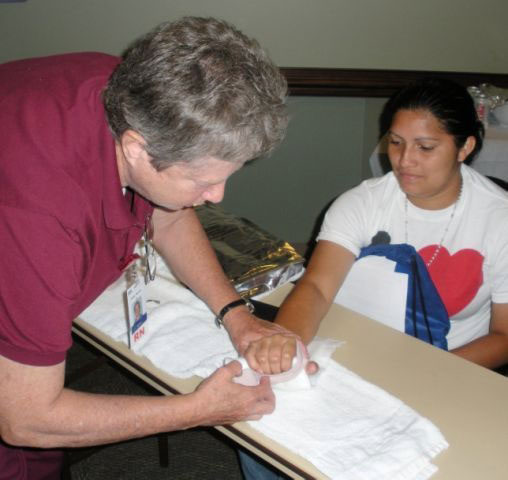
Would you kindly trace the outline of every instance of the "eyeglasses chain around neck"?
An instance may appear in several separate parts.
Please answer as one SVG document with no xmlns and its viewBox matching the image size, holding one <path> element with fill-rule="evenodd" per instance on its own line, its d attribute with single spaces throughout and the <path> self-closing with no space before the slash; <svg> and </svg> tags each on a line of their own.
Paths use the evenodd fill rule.
<svg viewBox="0 0 508 480">
<path fill-rule="evenodd" d="M 436 248 L 432 256 L 426 264 L 427 268 L 429 268 L 437 257 L 443 245 L 444 240 L 450 227 L 456 212 L 459 203 L 462 195 L 463 187 L 463 182 L 461 181 L 459 193 L 456 201 L 453 206 L 452 212 L 442 236 L 440 242 Z M 408 244 L 408 205 L 409 201 L 407 195 L 405 197 L 405 243 Z"/>
</svg>

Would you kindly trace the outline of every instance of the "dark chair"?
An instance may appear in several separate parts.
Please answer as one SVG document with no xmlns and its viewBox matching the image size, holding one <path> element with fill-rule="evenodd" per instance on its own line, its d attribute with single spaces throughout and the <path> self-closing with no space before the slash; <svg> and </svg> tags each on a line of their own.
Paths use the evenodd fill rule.
<svg viewBox="0 0 508 480">
<path fill-rule="evenodd" d="M 508 191 L 508 182 L 502 179 L 495 177 L 491 176 L 487 176 L 489 179 L 505 190 Z M 495 369 L 493 370 L 502 375 L 507 376 L 508 376 L 508 365 L 503 365 L 505 366 Z"/>
<path fill-rule="evenodd" d="M 487 176 L 487 178 L 488 178 L 502 188 L 507 191 L 508 191 L 508 182 L 502 179 L 495 177 L 491 176 Z"/>
</svg>

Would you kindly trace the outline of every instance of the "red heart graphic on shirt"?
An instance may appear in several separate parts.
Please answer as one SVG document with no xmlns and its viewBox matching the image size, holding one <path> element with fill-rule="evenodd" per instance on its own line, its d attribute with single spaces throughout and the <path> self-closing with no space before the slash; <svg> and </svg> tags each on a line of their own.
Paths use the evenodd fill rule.
<svg viewBox="0 0 508 480">
<path fill-rule="evenodd" d="M 428 269 L 431 277 L 438 291 L 450 317 L 458 313 L 466 307 L 474 298 L 483 283 L 483 277 L 482 266 L 484 257 L 478 251 L 471 249 L 466 249 L 460 250 L 451 256 L 445 247 L 441 247 L 440 251 Z M 438 247 L 437 245 L 432 245 L 422 248 L 419 252 L 425 263 L 429 262 Z"/>
</svg>

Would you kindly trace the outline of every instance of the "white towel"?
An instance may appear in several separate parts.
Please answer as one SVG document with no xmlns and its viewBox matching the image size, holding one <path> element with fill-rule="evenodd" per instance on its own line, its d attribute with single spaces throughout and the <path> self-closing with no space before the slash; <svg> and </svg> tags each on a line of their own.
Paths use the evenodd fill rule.
<svg viewBox="0 0 508 480">
<path fill-rule="evenodd" d="M 376 386 L 365 381 L 330 358 L 339 342 L 317 338 L 309 347 L 310 356 L 320 364 L 321 370 L 313 379 L 314 387 L 308 390 L 290 391 L 275 388 L 277 403 L 275 412 L 251 423 L 252 427 L 305 458 L 332 479 L 357 480 L 427 480 L 437 469 L 429 461 L 448 446 L 443 436 L 433 424 L 397 399 Z M 191 292 L 175 281 L 157 279 L 147 287 L 148 310 L 147 333 L 140 343 L 138 353 L 145 355 L 158 367 L 176 377 L 184 378 L 194 375 L 205 377 L 221 366 L 226 358 L 238 358 L 225 330 L 217 328 L 214 323 L 214 316 L 207 306 Z M 117 340 L 127 343 L 127 329 L 122 298 L 125 290 L 125 281 L 121 279 L 113 285 L 82 314 L 81 318 Z"/>
<path fill-rule="evenodd" d="M 255 429 L 308 460 L 331 479 L 353 480 L 427 480 L 438 469 L 429 461 L 448 446 L 441 432 L 429 421 L 397 399 L 381 389 L 363 380 L 331 359 L 326 365 L 319 357 L 311 356 L 323 366 L 315 386 L 311 390 L 291 392 L 275 391 L 277 406 L 274 413 L 250 424 Z"/>
<path fill-rule="evenodd" d="M 146 322 L 146 333 L 137 346 L 136 352 L 149 358 L 155 366 L 178 378 L 186 378 L 195 375 L 205 378 L 222 365 L 225 358 L 236 359 L 238 355 L 231 342 L 225 329 L 216 327 L 213 314 L 207 306 L 189 290 L 177 282 L 159 278 L 148 284 L 146 292 L 148 318 Z M 127 343 L 127 325 L 124 310 L 123 296 L 126 288 L 125 279 L 120 279 L 111 286 L 90 306 L 79 317 L 118 341 Z"/>
</svg>

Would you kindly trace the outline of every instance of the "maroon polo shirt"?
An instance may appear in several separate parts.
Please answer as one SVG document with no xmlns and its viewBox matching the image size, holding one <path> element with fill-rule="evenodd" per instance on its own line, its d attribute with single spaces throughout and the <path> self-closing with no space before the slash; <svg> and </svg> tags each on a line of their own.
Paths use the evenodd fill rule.
<svg viewBox="0 0 508 480">
<path fill-rule="evenodd" d="M 121 275 L 122 261 L 131 254 L 143 231 L 146 217 L 152 213 L 152 207 L 137 195 L 123 195 L 117 169 L 114 140 L 108 128 L 101 99 L 101 92 L 118 61 L 116 57 L 98 53 L 79 53 L 10 62 L 0 66 L 0 243 L 2 251 L 0 258 L 0 354 L 18 362 L 34 365 L 50 365 L 62 362 L 71 343 L 71 322 L 110 284 Z"/>
<path fill-rule="evenodd" d="M 101 99 L 101 92 L 118 61 L 115 57 L 97 53 L 80 53 L 11 62 L 0 66 L 0 355 L 21 363 L 39 366 L 52 365 L 63 361 L 71 342 L 71 323 L 101 292 L 119 276 L 143 231 L 146 219 L 152 212 L 152 207 L 136 194 L 123 195 L 117 169 L 114 140 L 107 125 Z M 0 479 L 43 480 L 59 479 L 62 455 L 59 451 L 16 448 L 4 444 L 0 438 Z"/>
</svg>

